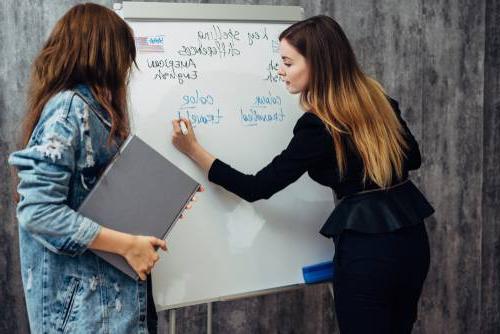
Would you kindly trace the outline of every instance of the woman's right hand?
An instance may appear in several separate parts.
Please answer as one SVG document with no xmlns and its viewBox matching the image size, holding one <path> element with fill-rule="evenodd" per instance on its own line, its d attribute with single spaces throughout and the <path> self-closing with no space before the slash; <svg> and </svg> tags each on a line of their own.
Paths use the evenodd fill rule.
<svg viewBox="0 0 500 334">
<path fill-rule="evenodd" d="M 212 164 L 215 160 L 215 157 L 213 156 L 200 145 L 197 140 L 191 123 L 188 119 L 182 118 L 172 120 L 173 131 L 172 136 L 172 142 L 175 147 L 180 151 L 185 154 L 198 164 L 207 174 Z M 181 129 L 181 121 L 187 128 L 187 132 L 183 133 Z"/>
<path fill-rule="evenodd" d="M 172 136 L 172 142 L 177 149 L 181 152 L 192 158 L 192 156 L 195 152 L 199 146 L 194 130 L 190 121 L 184 118 L 172 120 L 173 131 Z M 187 132 L 183 133 L 181 129 L 181 123 L 183 123 L 186 128 Z"/>
<path fill-rule="evenodd" d="M 139 276 L 141 280 L 145 280 L 147 275 L 150 273 L 155 264 L 159 259 L 159 255 L 157 252 L 158 247 L 165 251 L 167 250 L 166 241 L 150 236 L 143 236 L 131 235 L 131 239 L 128 243 L 128 247 L 124 251 L 122 255 L 127 261 L 129 264 Z"/>
</svg>

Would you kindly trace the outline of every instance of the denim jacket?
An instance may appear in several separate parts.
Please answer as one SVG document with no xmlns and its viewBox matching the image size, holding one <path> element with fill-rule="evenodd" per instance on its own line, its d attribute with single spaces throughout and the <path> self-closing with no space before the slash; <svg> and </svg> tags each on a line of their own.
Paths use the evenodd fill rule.
<svg viewBox="0 0 500 334">
<path fill-rule="evenodd" d="M 147 317 L 146 282 L 133 280 L 105 262 L 87 249 L 100 230 L 99 224 L 81 215 L 76 211 L 97 180 L 98 174 L 110 161 L 119 148 L 117 144 L 108 145 L 110 122 L 107 115 L 93 97 L 87 86 L 79 85 L 74 90 L 61 92 L 49 100 L 26 148 L 11 154 L 8 163 L 17 168 L 19 179 L 18 191 L 20 198 L 17 208 L 19 227 L 21 266 L 24 290 L 32 333 L 147 333 Z"/>
</svg>

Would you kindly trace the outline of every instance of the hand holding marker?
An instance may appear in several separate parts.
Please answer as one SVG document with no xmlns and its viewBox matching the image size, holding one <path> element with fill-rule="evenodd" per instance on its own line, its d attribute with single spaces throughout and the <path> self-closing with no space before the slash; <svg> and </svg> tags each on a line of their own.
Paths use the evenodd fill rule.
<svg viewBox="0 0 500 334">
<path fill-rule="evenodd" d="M 184 121 L 180 119 L 178 120 L 179 126 L 181 131 L 184 136 L 188 135 L 188 129 Z M 191 202 L 197 201 L 196 200 L 196 195 L 195 197 L 194 195 L 189 204 L 187 204 L 185 208 L 186 210 L 191 208 L 192 206 Z M 198 191 L 201 192 L 202 192 L 205 190 L 203 186 L 201 186 Z M 185 210 L 180 216 L 179 218 L 182 219 L 184 216 Z"/>
</svg>

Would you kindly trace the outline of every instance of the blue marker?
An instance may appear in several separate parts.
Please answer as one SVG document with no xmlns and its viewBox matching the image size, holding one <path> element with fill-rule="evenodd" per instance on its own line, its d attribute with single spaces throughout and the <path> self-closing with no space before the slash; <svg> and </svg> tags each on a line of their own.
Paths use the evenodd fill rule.
<svg viewBox="0 0 500 334">
<path fill-rule="evenodd" d="M 316 264 L 312 265 L 303 267 L 302 270 L 305 283 L 310 284 L 324 282 L 332 282 L 334 275 L 334 265 L 333 261 L 327 261 Z"/>
</svg>

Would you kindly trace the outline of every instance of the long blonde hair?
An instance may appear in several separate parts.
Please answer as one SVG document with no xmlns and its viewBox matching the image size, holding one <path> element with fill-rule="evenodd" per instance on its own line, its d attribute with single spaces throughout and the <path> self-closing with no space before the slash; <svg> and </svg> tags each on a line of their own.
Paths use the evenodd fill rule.
<svg viewBox="0 0 500 334">
<path fill-rule="evenodd" d="M 408 146 L 404 138 L 402 127 L 381 85 L 375 80 L 367 76 L 361 71 L 346 35 L 336 21 L 327 16 L 320 15 L 296 23 L 281 33 L 279 40 L 284 39 L 298 51 L 305 58 L 309 68 L 309 86 L 301 93 L 300 102 L 305 109 L 315 113 L 323 122 L 333 137 L 337 163 L 341 178 L 345 173 L 347 164 L 346 159 L 346 146 L 345 137 L 349 136 L 359 153 L 364 165 L 363 181 L 366 182 L 368 178 L 377 185 L 383 188 L 392 184 L 394 180 L 402 178 L 405 152 Z"/>
</svg>

